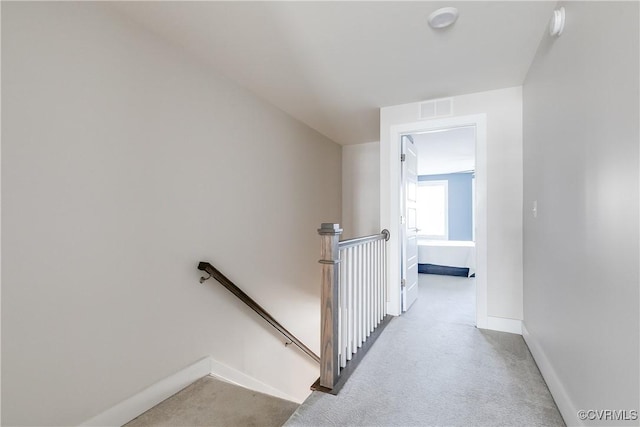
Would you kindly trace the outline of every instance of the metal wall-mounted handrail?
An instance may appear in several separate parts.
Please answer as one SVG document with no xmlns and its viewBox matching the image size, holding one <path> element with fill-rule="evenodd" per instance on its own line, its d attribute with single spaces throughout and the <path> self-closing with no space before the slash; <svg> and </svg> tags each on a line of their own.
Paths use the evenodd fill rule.
<svg viewBox="0 0 640 427">
<path fill-rule="evenodd" d="M 200 284 L 212 277 L 243 302 L 290 341 L 285 345 L 293 344 L 318 363 L 320 363 L 320 357 L 317 355 L 278 322 L 263 308 L 258 304 L 223 274 L 208 262 L 200 262 L 198 266 L 199 270 L 204 271 L 210 275 L 210 277 L 200 279 Z"/>
<path fill-rule="evenodd" d="M 339 249 L 344 249 L 355 246 L 370 242 L 381 240 L 389 241 L 390 236 L 390 232 L 385 229 L 378 234 L 368 236 L 360 237 L 344 240 L 338 242 Z"/>
</svg>

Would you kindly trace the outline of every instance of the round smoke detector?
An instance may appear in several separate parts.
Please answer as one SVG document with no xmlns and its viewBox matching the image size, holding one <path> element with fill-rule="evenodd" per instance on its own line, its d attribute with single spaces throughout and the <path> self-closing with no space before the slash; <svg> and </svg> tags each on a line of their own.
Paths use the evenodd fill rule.
<svg viewBox="0 0 640 427">
<path fill-rule="evenodd" d="M 453 24 L 457 20 L 458 16 L 458 10 L 454 7 L 446 7 L 437 10 L 430 14 L 428 18 L 428 22 L 431 27 L 435 29 L 439 29 L 447 27 Z"/>
</svg>

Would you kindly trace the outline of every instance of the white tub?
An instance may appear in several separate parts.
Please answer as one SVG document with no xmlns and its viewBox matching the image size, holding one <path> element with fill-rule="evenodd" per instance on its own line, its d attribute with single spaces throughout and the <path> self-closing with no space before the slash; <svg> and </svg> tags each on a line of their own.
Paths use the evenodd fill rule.
<svg viewBox="0 0 640 427">
<path fill-rule="evenodd" d="M 452 267 L 469 268 L 469 276 L 475 273 L 476 258 L 475 249 L 475 242 L 471 241 L 452 241 L 436 240 L 418 239 L 418 264 L 429 264 Z"/>
</svg>

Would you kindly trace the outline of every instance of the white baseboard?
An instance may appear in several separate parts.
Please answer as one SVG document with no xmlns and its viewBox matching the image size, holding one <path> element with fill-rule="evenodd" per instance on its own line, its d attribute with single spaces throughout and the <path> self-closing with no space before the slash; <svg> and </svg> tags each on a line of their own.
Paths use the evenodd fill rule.
<svg viewBox="0 0 640 427">
<path fill-rule="evenodd" d="M 290 401 L 301 404 L 304 399 L 300 399 L 289 395 L 239 371 L 212 359 L 211 360 L 211 366 L 210 375 L 227 382 L 252 390 Z"/>
<path fill-rule="evenodd" d="M 522 335 L 542 375 L 561 414 L 567 426 L 582 426 L 586 425 L 577 416 L 577 409 L 570 398 L 566 390 L 562 384 L 547 356 L 535 338 L 529 332 L 523 322 L 522 327 Z"/>
<path fill-rule="evenodd" d="M 201 378 L 210 374 L 212 361 L 211 357 L 206 357 L 176 373 L 150 386 L 131 397 L 121 402 L 109 409 L 81 424 L 81 426 L 121 426 L 155 406 L 159 403 Z"/>
<path fill-rule="evenodd" d="M 517 334 L 522 335 L 522 321 L 517 319 L 502 318 L 498 317 L 488 316 L 487 315 L 486 320 L 481 327 L 479 323 L 477 328 L 492 330 Z"/>
<path fill-rule="evenodd" d="M 209 375 L 230 383 L 255 391 L 298 403 L 302 403 L 302 400 L 292 397 L 237 370 L 227 366 L 208 356 L 199 360 L 193 364 L 154 384 L 96 416 L 80 424 L 82 426 L 121 426 L 125 424 L 201 378 Z"/>
</svg>

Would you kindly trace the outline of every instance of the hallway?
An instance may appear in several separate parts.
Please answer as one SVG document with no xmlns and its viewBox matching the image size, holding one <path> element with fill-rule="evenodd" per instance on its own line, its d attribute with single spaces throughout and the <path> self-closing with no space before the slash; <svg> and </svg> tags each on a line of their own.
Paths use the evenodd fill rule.
<svg viewBox="0 0 640 427">
<path fill-rule="evenodd" d="M 419 299 L 408 313 L 392 321 L 346 384 L 338 396 L 314 392 L 288 421 L 287 426 L 327 425 L 332 426 L 401 426 L 443 426 L 565 426 L 561 416 L 521 336 L 513 334 L 476 329 L 474 325 L 475 279 L 419 274 Z"/>
</svg>

